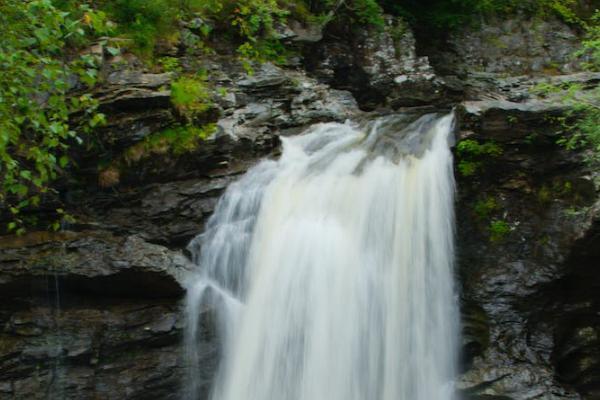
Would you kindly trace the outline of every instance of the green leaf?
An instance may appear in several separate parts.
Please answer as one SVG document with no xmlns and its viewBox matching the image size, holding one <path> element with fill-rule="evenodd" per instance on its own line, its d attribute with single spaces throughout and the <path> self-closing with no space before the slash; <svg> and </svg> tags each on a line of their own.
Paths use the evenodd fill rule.
<svg viewBox="0 0 600 400">
<path fill-rule="evenodd" d="M 20 197 L 24 197 L 28 192 L 28 187 L 22 184 L 15 184 L 17 185 L 13 185 L 10 189 L 10 192 Z"/>
<path fill-rule="evenodd" d="M 19 173 L 19 174 L 23 179 L 27 180 L 31 180 L 32 178 L 31 171 L 27 170 L 21 170 Z"/>
<path fill-rule="evenodd" d="M 106 49 L 107 52 L 112 56 L 116 56 L 120 54 L 120 50 L 119 48 L 107 46 Z"/>
<path fill-rule="evenodd" d="M 69 163 L 69 159 L 68 157 L 63 155 L 59 159 L 59 163 L 60 167 L 65 168 L 68 164 Z"/>
</svg>

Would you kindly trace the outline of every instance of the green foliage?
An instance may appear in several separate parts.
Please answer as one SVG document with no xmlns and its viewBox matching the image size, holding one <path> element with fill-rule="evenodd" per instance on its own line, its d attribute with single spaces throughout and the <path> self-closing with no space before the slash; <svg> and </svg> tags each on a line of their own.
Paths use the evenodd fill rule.
<svg viewBox="0 0 600 400">
<path fill-rule="evenodd" d="M 151 134 L 142 141 L 130 147 L 120 156 L 111 160 L 109 163 L 100 167 L 98 183 L 100 186 L 105 188 L 114 186 L 119 183 L 122 171 L 143 160 L 158 156 L 171 155 L 178 156 L 187 153 L 192 152 L 198 148 L 203 141 L 216 132 L 216 124 L 208 124 L 200 127 L 189 124 L 174 126 L 159 132 Z"/>
<path fill-rule="evenodd" d="M 587 57 L 588 61 L 584 65 L 585 68 L 592 71 L 599 72 L 600 70 L 600 10 L 596 10 L 587 27 L 587 33 L 586 38 L 582 43 L 582 49 L 575 55 Z"/>
<path fill-rule="evenodd" d="M 275 25 L 278 23 L 283 23 L 288 12 L 280 8 L 276 0 L 244 0 L 236 2 L 238 7 L 234 8 L 231 20 L 231 25 L 238 28 L 238 35 L 244 42 L 238 46 L 238 52 L 248 73 L 252 74 L 253 71 L 249 61 L 256 61 L 260 62 L 269 61 L 274 61 L 277 63 L 283 63 L 286 58 L 284 48 L 276 37 L 275 32 Z"/>
<path fill-rule="evenodd" d="M 383 10 L 376 0 L 353 0 L 352 3 L 352 9 L 358 23 L 363 24 L 375 26 L 380 28 L 384 28 Z"/>
<path fill-rule="evenodd" d="M 277 24 L 284 21 L 288 12 L 279 6 L 277 0 L 228 0 L 224 1 L 210 0 L 107 0 L 101 5 L 118 24 L 118 32 L 129 37 L 133 40 L 135 51 L 146 59 L 152 59 L 154 48 L 159 40 L 174 42 L 180 38 L 187 48 L 196 48 L 206 52 L 212 52 L 205 42 L 212 35 L 230 39 L 239 46 L 238 52 L 243 60 L 260 61 L 282 61 L 283 48 L 275 36 L 275 28 Z M 188 29 L 181 29 L 181 21 L 193 21 Z"/>
<path fill-rule="evenodd" d="M 490 217 L 492 213 L 498 209 L 498 205 L 496 199 L 491 196 L 486 196 L 483 198 L 478 200 L 475 204 L 473 210 L 479 219 L 486 220 Z"/>
<path fill-rule="evenodd" d="M 191 122 L 196 115 L 206 112 L 212 107 L 211 92 L 206 85 L 206 77 L 201 74 L 196 76 L 182 76 L 171 84 L 171 101 L 180 114 L 185 117 Z"/>
<path fill-rule="evenodd" d="M 577 24 L 581 23 L 574 10 L 577 5 L 577 0 L 454 0 L 432 0 L 428 1 L 418 0 L 404 0 L 400 2 L 392 0 L 381 0 L 380 3 L 387 12 L 403 16 L 415 24 L 427 25 L 441 30 L 456 29 L 476 23 L 483 16 L 522 13 L 543 18 L 554 14 L 569 23 Z"/>
<path fill-rule="evenodd" d="M 547 205 L 556 199 L 563 198 L 568 198 L 572 201 L 576 200 L 577 194 L 573 192 L 573 186 L 571 182 L 567 180 L 558 179 L 550 184 L 545 184 L 541 185 L 536 194 L 537 200 L 541 205 Z"/>
<path fill-rule="evenodd" d="M 171 127 L 147 137 L 141 142 L 129 148 L 124 155 L 124 160 L 127 164 L 131 164 L 147 158 L 153 155 L 170 154 L 179 155 L 191 152 L 197 149 L 201 142 L 205 140 L 216 131 L 216 125 L 212 124 L 208 124 L 200 127 L 189 125 Z"/>
<path fill-rule="evenodd" d="M 569 83 L 559 84 L 543 83 L 535 86 L 532 91 L 538 95 L 551 98 L 568 106 L 569 110 L 562 117 L 553 117 L 552 121 L 562 128 L 563 134 L 556 142 L 569 150 L 590 149 L 586 157 L 587 161 L 591 163 L 600 162 L 600 87 L 587 88 L 578 83 Z M 592 71 L 600 71 L 600 28 L 598 24 L 600 20 L 600 11 L 597 11 L 587 27 L 587 36 L 582 45 L 582 49 L 574 55 L 587 58 L 583 66 Z"/>
<path fill-rule="evenodd" d="M 282 19 L 288 13 L 279 7 L 276 0 L 241 0 L 236 3 L 236 8 L 234 8 L 231 22 L 231 26 L 238 27 L 240 36 L 246 39 L 246 43 L 255 43 L 262 37 L 269 38 L 273 36 L 275 23 Z"/>
<path fill-rule="evenodd" d="M 501 210 L 501 207 L 495 197 L 489 195 L 485 195 L 477 200 L 473 207 L 473 211 L 481 225 L 487 233 L 491 242 L 501 242 L 512 229 L 509 223 L 503 218 L 497 216 Z"/>
<path fill-rule="evenodd" d="M 173 155 L 178 155 L 191 152 L 197 149 L 200 143 L 205 140 L 216 131 L 216 124 L 210 124 L 200 127 L 189 125 L 183 126 L 179 126 L 168 128 L 161 132 L 150 136 L 144 141 L 144 145 L 148 151 L 159 154 L 170 151 Z"/>
<path fill-rule="evenodd" d="M 490 242 L 498 242 L 503 241 L 511 230 L 510 224 L 504 220 L 499 219 L 495 219 L 490 222 L 488 229 L 490 236 Z"/>
<path fill-rule="evenodd" d="M 165 72 L 181 73 L 182 72 L 182 68 L 180 64 L 179 59 L 174 57 L 163 57 L 158 60 L 159 64 Z"/>
<path fill-rule="evenodd" d="M 475 140 L 471 139 L 467 139 L 459 142 L 456 148 L 457 154 L 459 158 L 458 167 L 460 173 L 464 176 L 472 176 L 483 166 L 485 162 L 491 158 L 495 158 L 501 155 L 503 151 L 501 147 L 493 142 L 489 142 L 481 144 Z"/>
<path fill-rule="evenodd" d="M 79 127 L 79 132 L 85 132 L 104 122 L 104 117 L 96 111 L 97 104 L 88 93 L 68 97 L 67 93 L 75 89 L 81 90 L 94 85 L 97 78 L 97 61 L 92 55 L 85 55 L 72 59 L 67 59 L 63 51 L 65 46 L 81 43 L 94 32 L 110 30 L 103 14 L 94 12 L 85 5 L 78 9 L 79 18 L 55 8 L 50 0 L 7 0 L 0 5 L 0 107 L 0 209 L 8 209 L 13 216 L 6 230 L 23 233 L 25 222 L 19 215 L 24 207 L 35 207 L 39 205 L 43 194 L 51 190 L 51 185 L 71 163 L 68 152 L 71 143 L 82 142 L 70 120 L 73 114 L 78 113 L 83 116 L 83 125 Z M 79 87 L 74 87 L 73 77 L 79 77 Z"/>
<path fill-rule="evenodd" d="M 596 87 L 587 91 L 580 87 L 573 85 L 562 100 L 571 105 L 573 109 L 572 113 L 579 116 L 573 126 L 568 129 L 574 134 L 564 143 L 568 148 L 583 147 L 587 147 L 591 149 L 591 153 L 588 157 L 588 161 L 597 163 L 600 162 L 600 87 Z M 576 55 L 581 56 L 586 56 L 588 60 L 583 66 L 589 70 L 597 72 L 600 71 L 600 10 L 597 9 L 587 28 L 587 33 L 586 40 L 583 41 L 581 51 Z"/>
<path fill-rule="evenodd" d="M 533 132 L 524 137 L 524 142 L 527 143 L 529 145 L 533 145 L 540 139 L 540 135 L 536 132 Z"/>
<path fill-rule="evenodd" d="M 480 156 L 485 155 L 493 157 L 497 157 L 502 155 L 503 151 L 501 147 L 493 142 L 489 142 L 481 144 L 475 140 L 470 139 L 466 139 L 459 142 L 457 146 L 457 150 L 460 155 L 465 156 Z"/>
<path fill-rule="evenodd" d="M 118 25 L 118 29 L 119 33 L 129 36 L 133 41 L 135 45 L 135 49 L 141 54 L 151 56 L 153 52 L 155 45 L 159 37 L 168 37 L 177 33 L 177 17 L 178 7 L 173 7 L 178 3 L 174 0 L 109 0 L 103 5 L 112 18 Z"/>
<path fill-rule="evenodd" d="M 557 16 L 567 23 L 578 25 L 582 23 L 582 22 L 577 15 L 574 10 L 578 4 L 577 0 L 539 0 L 534 3 L 534 10 L 538 15 L 545 16 L 552 14 Z"/>
</svg>

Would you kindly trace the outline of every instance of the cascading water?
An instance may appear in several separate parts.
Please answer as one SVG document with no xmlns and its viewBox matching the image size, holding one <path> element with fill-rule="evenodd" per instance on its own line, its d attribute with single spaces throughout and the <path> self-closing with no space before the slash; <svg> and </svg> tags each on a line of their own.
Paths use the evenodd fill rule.
<svg viewBox="0 0 600 400">
<path fill-rule="evenodd" d="M 279 161 L 264 161 L 227 189 L 205 231 L 189 245 L 199 270 L 188 281 L 186 349 L 190 372 L 184 393 L 188 400 L 199 397 L 195 374 L 198 363 L 198 325 L 202 306 L 215 307 L 223 343 L 222 358 L 211 395 L 213 400 L 449 400 L 454 398 L 452 381 L 455 373 L 458 311 L 453 282 L 453 206 L 454 184 L 449 143 L 454 117 L 427 115 L 407 124 L 405 116 L 382 117 L 363 130 L 351 124 L 328 123 L 316 125 L 300 136 L 283 139 L 283 152 Z"/>
</svg>

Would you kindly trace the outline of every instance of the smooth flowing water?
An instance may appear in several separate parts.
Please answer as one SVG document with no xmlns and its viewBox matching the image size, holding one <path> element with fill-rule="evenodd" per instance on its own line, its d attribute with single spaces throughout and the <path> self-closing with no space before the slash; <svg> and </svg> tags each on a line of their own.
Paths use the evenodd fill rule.
<svg viewBox="0 0 600 400">
<path fill-rule="evenodd" d="M 453 280 L 453 207 L 454 185 L 450 147 L 453 116 L 426 115 L 408 124 L 406 116 L 383 117 L 362 128 L 351 124 L 328 123 L 316 125 L 300 136 L 283 139 L 283 151 L 279 161 L 265 160 L 228 188 L 203 234 L 189 244 L 199 271 L 188 280 L 186 351 L 190 370 L 185 390 L 186 399 L 196 399 L 200 390 L 197 383 L 199 316 L 203 307 L 214 307 L 222 340 L 221 362 L 211 395 L 212 400 L 444 400 L 454 399 L 452 382 L 455 372 L 458 324 L 458 312 Z"/>
</svg>

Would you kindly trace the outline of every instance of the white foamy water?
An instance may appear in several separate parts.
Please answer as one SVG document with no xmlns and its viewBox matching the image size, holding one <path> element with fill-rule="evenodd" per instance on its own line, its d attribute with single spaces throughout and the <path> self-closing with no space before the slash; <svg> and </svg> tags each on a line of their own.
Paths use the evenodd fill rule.
<svg viewBox="0 0 600 400">
<path fill-rule="evenodd" d="M 454 117 L 427 115 L 406 126 L 401 116 L 381 118 L 363 130 L 350 124 L 329 123 L 316 125 L 300 136 L 283 139 L 283 153 L 279 161 L 264 161 L 227 189 L 204 233 L 190 244 L 198 270 L 189 280 L 186 314 L 187 319 L 186 346 L 190 372 L 185 389 L 186 399 L 196 399 L 200 390 L 197 383 L 199 314 L 206 307 L 214 307 L 222 340 L 221 361 L 210 399 L 216 400 L 449 400 L 454 398 L 452 381 L 455 373 L 458 324 L 458 312 L 453 280 L 454 181 L 449 143 Z"/>
</svg>

